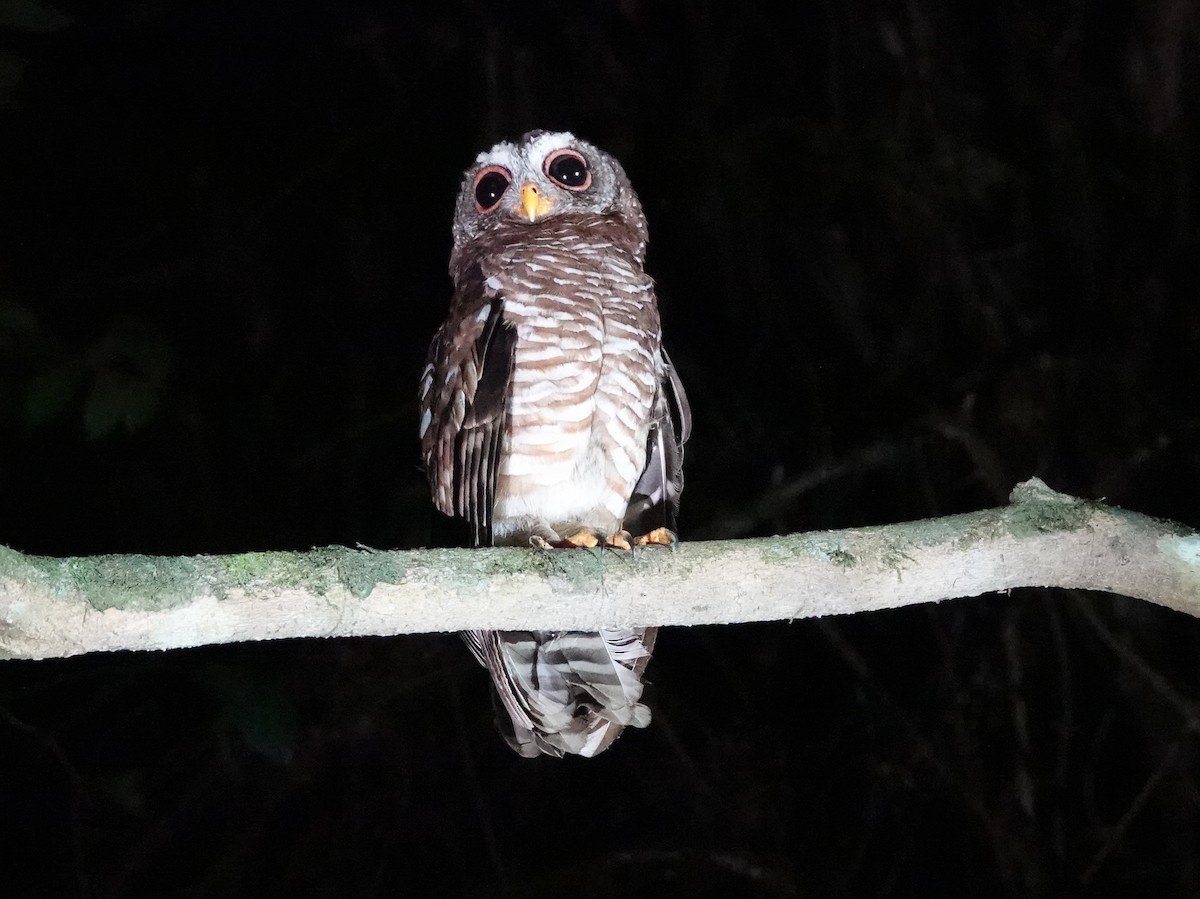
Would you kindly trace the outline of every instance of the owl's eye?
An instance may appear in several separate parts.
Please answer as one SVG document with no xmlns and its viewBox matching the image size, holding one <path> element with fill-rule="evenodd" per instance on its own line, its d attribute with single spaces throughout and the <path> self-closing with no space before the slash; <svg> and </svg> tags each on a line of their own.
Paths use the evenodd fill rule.
<svg viewBox="0 0 1200 899">
<path fill-rule="evenodd" d="M 575 191 L 583 191 L 591 185 L 591 176 L 585 159 L 577 152 L 567 149 L 561 149 L 549 155 L 545 162 L 545 169 L 547 176 L 563 187 Z"/>
<path fill-rule="evenodd" d="M 498 204 L 511 182 L 511 178 L 506 170 L 498 166 L 487 166 L 475 176 L 474 191 L 477 211 L 482 213 L 490 211 Z"/>
</svg>

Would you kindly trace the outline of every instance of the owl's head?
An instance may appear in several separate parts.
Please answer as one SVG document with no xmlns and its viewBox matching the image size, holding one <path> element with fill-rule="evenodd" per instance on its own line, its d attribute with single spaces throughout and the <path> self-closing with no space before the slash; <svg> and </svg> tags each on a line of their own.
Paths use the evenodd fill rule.
<svg viewBox="0 0 1200 899">
<path fill-rule="evenodd" d="M 622 220 L 635 236 L 637 256 L 643 255 L 648 232 L 641 206 L 621 165 L 612 156 L 566 132 L 532 131 L 516 142 L 501 142 L 478 156 L 473 166 L 466 171 L 458 199 L 453 230 L 455 248 L 461 247 L 482 234 L 506 223 L 533 227 L 563 215 L 580 214 L 610 215 Z"/>
</svg>

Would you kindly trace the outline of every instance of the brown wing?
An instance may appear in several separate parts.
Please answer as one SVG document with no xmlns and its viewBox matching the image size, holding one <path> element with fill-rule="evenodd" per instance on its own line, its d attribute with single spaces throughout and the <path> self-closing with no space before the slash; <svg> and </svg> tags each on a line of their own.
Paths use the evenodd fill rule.
<svg viewBox="0 0 1200 899">
<path fill-rule="evenodd" d="M 495 278 L 489 278 L 479 263 L 473 263 L 459 274 L 449 316 L 432 341 L 420 386 L 421 438 L 422 455 L 435 504 L 444 514 L 463 517 L 471 524 L 476 546 L 490 544 L 498 465 L 504 438 L 517 332 L 503 317 L 504 297 Z"/>
<path fill-rule="evenodd" d="M 683 446 L 690 436 L 692 421 L 690 406 L 681 382 L 666 352 L 662 350 L 664 377 L 658 387 L 651 413 L 653 417 L 649 434 L 646 467 L 634 489 L 624 526 L 638 535 L 661 526 L 675 530 L 675 517 L 683 487 Z"/>
</svg>

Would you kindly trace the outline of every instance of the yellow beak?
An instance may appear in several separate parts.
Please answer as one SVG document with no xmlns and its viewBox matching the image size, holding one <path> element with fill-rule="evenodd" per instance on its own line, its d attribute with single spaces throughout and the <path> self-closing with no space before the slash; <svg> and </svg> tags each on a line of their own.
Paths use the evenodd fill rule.
<svg viewBox="0 0 1200 899">
<path fill-rule="evenodd" d="M 518 215 L 523 217 L 531 223 L 535 222 L 544 217 L 553 205 L 553 201 L 542 193 L 533 182 L 525 182 L 520 190 L 516 211 Z"/>
</svg>

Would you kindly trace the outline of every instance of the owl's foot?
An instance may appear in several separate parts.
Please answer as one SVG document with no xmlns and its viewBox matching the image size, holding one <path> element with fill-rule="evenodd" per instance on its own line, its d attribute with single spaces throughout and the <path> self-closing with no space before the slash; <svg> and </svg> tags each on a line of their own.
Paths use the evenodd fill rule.
<svg viewBox="0 0 1200 899">
<path fill-rule="evenodd" d="M 677 545 L 678 541 L 676 534 L 666 527 L 660 527 L 638 537 L 634 541 L 635 545 L 640 546 L 666 546 L 673 548 Z"/>
<path fill-rule="evenodd" d="M 571 534 L 564 536 L 562 540 L 554 545 L 564 548 L 593 548 L 601 544 L 603 537 L 590 529 L 586 528 L 582 528 Z"/>
<path fill-rule="evenodd" d="M 530 546 L 541 551 L 554 549 L 577 548 L 593 548 L 601 544 L 602 536 L 589 529 L 584 528 L 560 539 L 548 539 L 538 534 L 534 534 L 529 537 Z"/>
<path fill-rule="evenodd" d="M 622 530 L 607 537 L 604 544 L 606 547 L 626 551 L 631 551 L 633 538 L 631 534 L 626 530 Z"/>
<path fill-rule="evenodd" d="M 582 528 L 577 531 L 564 537 L 559 540 L 549 541 L 539 536 L 535 535 L 530 538 L 531 545 L 539 549 L 564 548 L 592 548 L 601 547 L 628 551 L 632 549 L 632 536 L 628 531 L 622 530 L 608 536 L 588 528 Z"/>
</svg>

